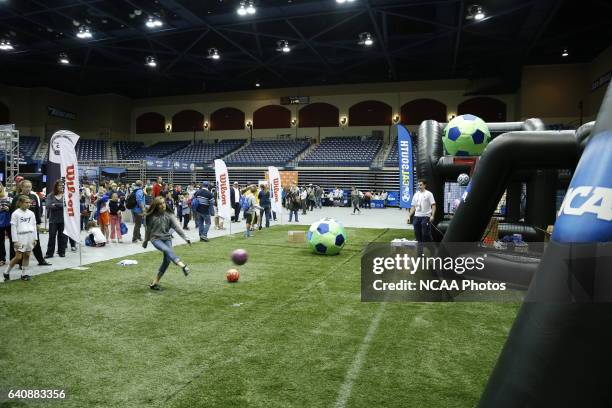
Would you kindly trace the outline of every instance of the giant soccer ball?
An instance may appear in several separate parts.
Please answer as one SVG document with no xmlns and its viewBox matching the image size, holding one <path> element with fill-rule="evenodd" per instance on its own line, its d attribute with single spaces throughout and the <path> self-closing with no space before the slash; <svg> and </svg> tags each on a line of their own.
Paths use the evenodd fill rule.
<svg viewBox="0 0 612 408">
<path fill-rule="evenodd" d="M 484 121 L 478 117 L 470 114 L 465 114 L 455 117 L 450 121 L 445 129 L 442 140 L 446 151 L 449 155 L 456 156 L 480 156 L 491 139 L 488 127 Z"/>
<path fill-rule="evenodd" d="M 314 252 L 318 254 L 329 255 L 334 255 L 339 253 L 346 243 L 347 237 L 346 231 L 342 225 L 336 221 L 330 218 L 324 218 L 312 224 L 307 233 L 307 240 L 309 245 Z"/>
</svg>

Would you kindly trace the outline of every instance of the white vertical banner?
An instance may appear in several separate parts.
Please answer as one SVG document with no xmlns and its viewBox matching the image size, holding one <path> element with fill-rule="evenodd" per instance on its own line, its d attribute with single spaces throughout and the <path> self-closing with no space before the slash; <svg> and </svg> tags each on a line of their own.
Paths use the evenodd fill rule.
<svg viewBox="0 0 612 408">
<path fill-rule="evenodd" d="M 80 190 L 78 174 L 78 165 L 77 156 L 75 148 L 76 144 L 79 139 L 78 135 L 70 131 L 64 130 L 59 130 L 52 135 L 49 148 L 49 161 L 60 165 L 60 173 L 61 177 L 64 181 L 64 234 L 76 241 L 80 241 Z"/>
<path fill-rule="evenodd" d="M 220 216 L 227 220 L 231 218 L 232 210 L 230 199 L 230 188 L 228 171 L 226 165 L 223 160 L 217 159 L 214 162 L 217 191 L 217 209 Z"/>
<path fill-rule="evenodd" d="M 275 212 L 280 216 L 282 209 L 282 186 L 280 174 L 278 169 L 273 166 L 268 166 L 268 177 L 270 185 L 271 197 L 271 209 Z"/>
</svg>

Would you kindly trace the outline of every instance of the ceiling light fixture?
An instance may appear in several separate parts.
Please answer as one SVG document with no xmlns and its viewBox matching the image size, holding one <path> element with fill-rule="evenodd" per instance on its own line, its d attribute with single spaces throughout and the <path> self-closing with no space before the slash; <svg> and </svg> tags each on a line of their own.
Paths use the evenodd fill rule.
<svg viewBox="0 0 612 408">
<path fill-rule="evenodd" d="M 291 49 L 287 40 L 281 40 L 277 42 L 277 51 L 285 53 L 289 53 L 291 50 Z"/>
<path fill-rule="evenodd" d="M 336 1 L 338 4 L 351 3 L 355 1 L 356 0 L 336 0 Z"/>
<path fill-rule="evenodd" d="M 162 27 L 163 25 L 163 23 L 159 17 L 155 16 L 149 16 L 147 19 L 146 23 L 145 23 L 148 28 L 153 28 Z"/>
<path fill-rule="evenodd" d="M 256 13 L 256 9 L 254 5 L 254 3 L 252 0 L 250 1 L 249 1 L 247 6 L 246 9 L 247 14 L 248 14 L 252 15 Z"/>
<path fill-rule="evenodd" d="M 80 39 L 89 39 L 93 37 L 93 36 L 89 28 L 90 27 L 85 26 L 81 25 L 83 26 L 80 26 L 77 33 L 77 37 Z"/>
<path fill-rule="evenodd" d="M 241 16 L 245 16 L 247 15 L 247 11 L 244 0 L 240 4 L 239 8 L 237 10 L 237 14 Z"/>
<path fill-rule="evenodd" d="M 147 56 L 146 59 L 146 65 L 153 68 L 157 66 L 156 58 L 153 56 Z"/>
<path fill-rule="evenodd" d="M 568 51 L 567 49 L 563 49 L 561 56 L 564 57 L 568 57 L 569 55 Z"/>
<path fill-rule="evenodd" d="M 67 65 L 70 64 L 70 61 L 66 53 L 60 53 L 59 56 L 58 62 L 61 64 Z"/>
<path fill-rule="evenodd" d="M 472 5 L 468 7 L 468 12 L 465 19 L 470 20 L 480 21 L 483 20 L 486 16 L 484 10 L 481 5 L 475 4 Z"/>
<path fill-rule="evenodd" d="M 220 59 L 220 55 L 217 49 L 215 48 L 210 48 L 208 51 L 208 58 L 215 60 L 219 60 Z"/>
<path fill-rule="evenodd" d="M 368 46 L 368 47 L 373 45 L 374 42 L 371 33 L 367 32 L 362 32 L 364 33 L 359 34 L 359 42 L 357 42 L 361 45 Z"/>
<path fill-rule="evenodd" d="M 8 39 L 4 39 L 0 41 L 0 50 L 5 51 L 9 51 L 14 49 L 14 47 Z"/>
</svg>

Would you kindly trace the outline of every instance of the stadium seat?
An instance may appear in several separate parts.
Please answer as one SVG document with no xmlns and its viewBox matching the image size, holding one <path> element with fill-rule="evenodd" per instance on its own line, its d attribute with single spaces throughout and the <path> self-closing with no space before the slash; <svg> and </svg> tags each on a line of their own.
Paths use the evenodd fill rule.
<svg viewBox="0 0 612 408">
<path fill-rule="evenodd" d="M 245 139 L 231 139 L 229 140 L 223 140 L 217 143 L 205 143 L 201 141 L 197 143 L 187 146 L 164 157 L 164 158 L 180 161 L 210 164 L 216 159 L 224 156 L 241 147 L 246 141 Z"/>
<path fill-rule="evenodd" d="M 102 160 L 106 159 L 106 142 L 101 140 L 91 139 L 86 139 L 80 138 L 76 145 L 76 151 L 78 160 Z"/>
<path fill-rule="evenodd" d="M 253 142 L 243 149 L 236 153 L 231 155 L 225 160 L 228 165 L 235 166 L 264 166 L 268 165 L 283 166 L 293 159 L 300 153 L 306 149 L 311 143 L 307 140 L 259 140 Z"/>
<path fill-rule="evenodd" d="M 299 161 L 299 166 L 329 166 L 360 167 L 369 166 L 382 146 L 382 138 L 353 136 L 355 137 L 333 137 L 327 138 L 312 151 L 303 159 Z"/>
</svg>

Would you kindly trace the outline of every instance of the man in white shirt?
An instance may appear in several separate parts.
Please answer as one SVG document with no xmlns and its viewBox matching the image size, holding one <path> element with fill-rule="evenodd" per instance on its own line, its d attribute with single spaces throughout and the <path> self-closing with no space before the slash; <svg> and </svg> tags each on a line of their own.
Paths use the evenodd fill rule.
<svg viewBox="0 0 612 408">
<path fill-rule="evenodd" d="M 432 193 L 426 189 L 426 181 L 423 179 L 418 179 L 418 187 L 419 191 L 413 196 L 408 221 L 410 222 L 410 218 L 413 218 L 413 223 L 416 240 L 420 243 L 433 241 L 431 233 L 431 223 L 433 222 L 436 209 L 436 204 Z M 422 245 L 419 245 L 419 254 L 422 254 Z"/>
</svg>

